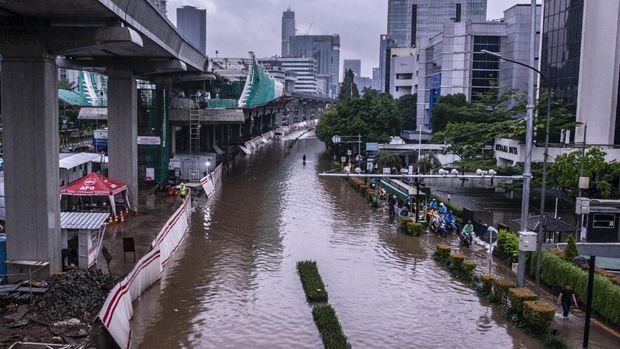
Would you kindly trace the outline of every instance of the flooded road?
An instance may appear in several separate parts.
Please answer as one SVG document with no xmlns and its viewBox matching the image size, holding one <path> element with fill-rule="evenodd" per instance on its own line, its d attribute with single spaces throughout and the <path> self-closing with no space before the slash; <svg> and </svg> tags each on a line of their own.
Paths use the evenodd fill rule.
<svg viewBox="0 0 620 349">
<path fill-rule="evenodd" d="M 151 288 L 136 304 L 132 336 L 135 348 L 322 348 L 322 343 L 303 292 L 295 266 L 297 260 L 315 259 L 345 333 L 354 348 L 542 348 L 540 344 L 505 322 L 497 311 L 482 303 L 475 292 L 452 278 L 432 259 L 436 238 L 427 234 L 418 239 L 398 233 L 398 221 L 390 221 L 383 210 L 369 208 L 364 198 L 340 178 L 319 178 L 318 172 L 329 168 L 329 161 L 319 140 L 302 138 L 291 150 L 282 141 L 267 145 L 256 154 L 243 159 L 226 175 L 215 199 L 206 206 L 196 208 L 188 237 L 162 283 Z M 301 161 L 303 153 L 307 155 L 308 163 L 304 168 Z"/>
</svg>

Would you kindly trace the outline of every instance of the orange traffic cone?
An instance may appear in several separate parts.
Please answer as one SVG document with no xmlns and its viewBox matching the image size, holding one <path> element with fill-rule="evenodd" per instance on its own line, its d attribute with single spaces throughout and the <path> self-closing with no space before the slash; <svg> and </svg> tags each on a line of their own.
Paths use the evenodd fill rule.
<svg viewBox="0 0 620 349">
<path fill-rule="evenodd" d="M 113 224 L 114 222 L 113 216 L 111 214 L 108 220 L 108 224 Z"/>
<path fill-rule="evenodd" d="M 125 218 L 124 214 L 121 214 L 120 217 L 120 222 L 123 223 L 125 222 Z"/>
<path fill-rule="evenodd" d="M 119 220 L 118 216 L 115 216 L 114 219 L 114 223 L 117 224 L 118 224 Z"/>
</svg>

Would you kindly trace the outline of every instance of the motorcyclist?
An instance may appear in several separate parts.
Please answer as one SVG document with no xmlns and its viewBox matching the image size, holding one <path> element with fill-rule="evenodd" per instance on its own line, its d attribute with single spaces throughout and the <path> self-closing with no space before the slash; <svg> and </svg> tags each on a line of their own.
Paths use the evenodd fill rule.
<svg viewBox="0 0 620 349">
<path fill-rule="evenodd" d="M 436 200 L 437 199 L 432 199 L 430 203 L 429 204 L 429 209 L 438 209 L 438 204 Z"/>
<path fill-rule="evenodd" d="M 444 217 L 444 221 L 449 225 L 455 222 L 455 218 L 452 211 L 448 211 L 448 213 L 446 213 Z"/>
<path fill-rule="evenodd" d="M 438 212 L 443 215 L 444 215 L 449 212 L 448 211 L 448 210 L 444 203 L 443 202 L 439 204 Z"/>
<path fill-rule="evenodd" d="M 474 229 L 473 225 L 470 220 L 468 220 L 466 225 L 463 227 L 462 232 L 466 234 L 473 235 Z"/>
</svg>

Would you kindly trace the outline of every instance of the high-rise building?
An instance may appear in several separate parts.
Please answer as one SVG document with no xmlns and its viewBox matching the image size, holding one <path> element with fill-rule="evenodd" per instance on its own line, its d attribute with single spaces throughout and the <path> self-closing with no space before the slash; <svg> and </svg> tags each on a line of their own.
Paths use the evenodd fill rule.
<svg viewBox="0 0 620 349">
<path fill-rule="evenodd" d="M 487 0 L 388 0 L 388 16 L 387 35 L 393 39 L 397 47 L 415 47 L 417 41 L 423 38 L 428 39 L 433 35 L 441 31 L 444 23 L 452 22 L 469 21 L 481 22 L 486 20 Z"/>
<path fill-rule="evenodd" d="M 166 6 L 167 1 L 165 0 L 152 0 L 152 2 L 154 5 L 165 18 L 167 14 L 167 4 Z"/>
<path fill-rule="evenodd" d="M 381 90 L 381 83 L 380 68 L 377 67 L 372 69 L 372 89 L 377 91 Z"/>
<path fill-rule="evenodd" d="M 290 55 L 290 46 L 291 38 L 296 35 L 295 18 L 295 12 L 290 9 L 290 7 L 285 11 L 283 12 L 282 19 L 282 41 L 281 56 L 286 57 Z"/>
<path fill-rule="evenodd" d="M 297 57 L 313 58 L 317 63 L 317 73 L 320 75 L 329 75 L 328 94 L 329 97 L 335 97 L 338 92 L 339 66 L 340 62 L 340 37 L 337 35 L 295 35 L 291 41 L 290 50 L 290 56 Z"/>
<path fill-rule="evenodd" d="M 315 95 L 319 94 L 319 91 L 317 79 L 317 66 L 316 61 L 312 58 L 280 57 L 271 57 L 273 58 L 260 59 L 259 62 L 267 67 L 268 70 L 272 70 L 272 67 L 278 66 L 289 76 L 295 76 L 294 86 L 295 86 L 294 92 L 304 94 Z"/>
<path fill-rule="evenodd" d="M 587 134 L 585 138 L 588 144 L 607 145 L 620 145 L 620 71 L 618 63 L 620 59 L 620 2 L 612 0 L 544 0 L 540 69 L 548 81 L 541 81 L 542 90 L 551 89 L 554 99 L 558 100 L 571 111 L 576 114 L 576 121 L 587 125 Z M 584 127 L 578 127 L 574 130 L 567 130 L 561 140 L 567 143 L 584 141 Z M 600 44 L 603 37 L 605 45 Z"/>
<path fill-rule="evenodd" d="M 346 72 L 346 71 L 351 70 L 354 72 L 355 76 L 361 76 L 361 60 L 357 59 L 345 59 L 343 63 L 343 79 L 344 81 L 344 76 Z"/>
<path fill-rule="evenodd" d="M 192 6 L 184 6 L 177 9 L 177 27 L 182 36 L 198 49 L 203 53 L 206 54 L 206 41 L 207 27 L 206 29 L 207 21 L 206 17 L 207 15 L 206 10 L 197 8 Z"/>
<path fill-rule="evenodd" d="M 389 92 L 389 85 L 390 87 L 389 77 L 391 60 L 390 57 L 390 48 L 396 47 L 396 43 L 389 35 L 383 34 L 380 37 L 380 47 L 379 70 L 379 87 L 378 91 L 385 92 Z"/>
<path fill-rule="evenodd" d="M 531 41 L 529 28 L 530 20 L 529 12 L 531 7 L 527 5 L 516 5 L 505 11 L 503 21 L 477 22 L 449 22 L 443 25 L 443 30 L 429 39 L 422 42 L 419 49 L 417 78 L 418 86 L 418 125 L 422 125 L 423 129 L 430 129 L 432 124 L 432 111 L 440 96 L 463 93 L 468 101 L 476 98 L 478 94 L 490 91 L 505 91 L 515 88 L 527 91 L 528 74 L 527 69 L 499 59 L 498 57 L 481 52 L 483 50 L 500 53 L 506 58 L 528 62 L 522 56 Z M 536 10 L 541 11 L 540 4 Z"/>
</svg>

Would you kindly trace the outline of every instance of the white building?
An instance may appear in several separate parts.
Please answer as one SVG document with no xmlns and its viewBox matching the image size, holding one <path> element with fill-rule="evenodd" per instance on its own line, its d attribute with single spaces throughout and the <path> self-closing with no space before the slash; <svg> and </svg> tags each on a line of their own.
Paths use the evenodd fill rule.
<svg viewBox="0 0 620 349">
<path fill-rule="evenodd" d="M 418 125 L 422 125 L 423 129 L 430 130 L 433 107 L 441 96 L 453 94 L 464 94 L 469 102 L 479 93 L 483 93 L 496 88 L 501 92 L 517 88 L 523 90 L 527 88 L 528 74 L 527 69 L 506 61 L 502 61 L 497 57 L 483 53 L 482 50 L 499 53 L 508 58 L 526 62 L 528 53 L 530 19 L 529 15 L 530 5 L 515 5 L 504 12 L 504 19 L 500 21 L 478 22 L 461 22 L 444 24 L 444 30 L 420 44 L 418 78 Z M 537 11 L 542 10 L 539 4 Z"/>
<path fill-rule="evenodd" d="M 271 58 L 259 59 L 259 62 L 266 66 L 278 66 L 290 76 L 295 76 L 294 84 L 296 93 L 315 95 L 320 94 L 321 82 L 317 74 L 317 70 L 316 61 L 312 58 L 282 57 L 273 57 Z M 330 79 L 330 75 L 326 75 L 326 79 Z M 328 87 L 324 87 L 325 91 Z"/>
<path fill-rule="evenodd" d="M 418 83 L 417 74 L 418 70 L 417 53 L 417 49 L 413 48 L 394 48 L 390 50 L 391 58 L 390 69 L 389 76 L 390 88 L 389 93 L 396 99 L 400 98 L 401 96 L 414 94 L 417 93 Z"/>
</svg>

